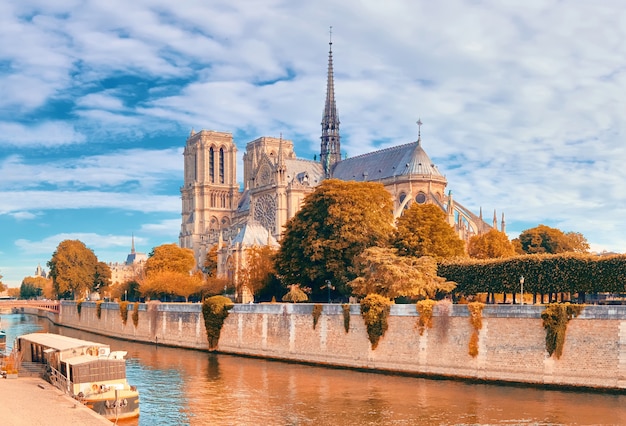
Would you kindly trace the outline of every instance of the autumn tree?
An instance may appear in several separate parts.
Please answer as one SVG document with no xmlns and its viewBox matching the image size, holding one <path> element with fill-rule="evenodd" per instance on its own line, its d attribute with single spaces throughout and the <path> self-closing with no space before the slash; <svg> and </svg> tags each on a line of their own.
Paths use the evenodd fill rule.
<svg viewBox="0 0 626 426">
<path fill-rule="evenodd" d="M 386 245 L 393 228 L 393 206 L 391 197 L 381 183 L 345 181 L 330 179 L 322 182 L 314 192 L 305 197 L 302 207 L 287 223 L 276 259 L 276 270 L 285 285 L 301 284 L 312 289 L 312 298 L 323 299 L 321 286 L 328 280 L 342 295 L 349 292 L 346 286 L 355 276 L 351 269 L 354 257 L 368 247 Z"/>
<path fill-rule="evenodd" d="M 3 276 L 0 273 L 0 292 L 1 292 L 5 291 L 7 287 L 6 286 L 2 281 Z"/>
<path fill-rule="evenodd" d="M 52 280 L 39 276 L 36 277 L 26 277 L 23 279 L 19 289 L 19 297 L 23 299 L 30 299 L 40 297 L 53 298 L 53 285 Z"/>
<path fill-rule="evenodd" d="M 474 236 L 470 238 L 468 246 L 468 253 L 470 257 L 479 259 L 504 258 L 514 256 L 516 253 L 515 249 L 505 233 L 492 228 L 491 230 L 486 233 Z"/>
<path fill-rule="evenodd" d="M 145 264 L 144 272 L 145 276 L 140 283 L 140 291 L 143 295 L 155 297 L 171 296 L 172 295 L 184 297 L 187 302 L 190 295 L 201 292 L 204 282 L 201 272 L 193 274 L 191 272 L 195 266 L 195 261 L 192 249 L 181 248 L 174 244 L 166 244 L 154 248 Z"/>
<path fill-rule="evenodd" d="M 569 252 L 585 253 L 589 251 L 589 245 L 586 239 L 582 234 L 574 232 L 565 233 L 558 229 L 541 224 L 536 227 L 523 231 L 518 238 L 519 244 L 523 252 L 529 254 L 535 254 L 539 253 L 554 254 Z"/>
<path fill-rule="evenodd" d="M 465 255 L 465 244 L 457 235 L 455 231 L 446 220 L 445 213 L 437 206 L 433 204 L 420 204 L 414 203 L 396 220 L 396 229 L 393 236 L 392 245 L 398 249 L 398 254 L 402 256 L 412 256 L 416 257 L 429 256 L 439 259 L 461 256 Z"/>
<path fill-rule="evenodd" d="M 218 258 L 217 254 L 218 248 L 218 244 L 214 244 L 207 253 L 205 259 L 202 270 L 207 276 L 212 277 L 217 276 Z"/>
<path fill-rule="evenodd" d="M 20 294 L 20 288 L 18 287 L 8 287 L 10 288 L 6 288 L 7 294 L 9 297 L 14 298 L 19 298 Z"/>
<path fill-rule="evenodd" d="M 250 292 L 255 296 L 259 295 L 261 291 L 270 286 L 277 281 L 275 266 L 275 261 L 276 249 L 270 246 L 254 246 L 247 249 L 245 253 L 245 257 L 246 263 L 244 267 L 240 269 L 238 276 L 240 286 L 246 286 Z"/>
<path fill-rule="evenodd" d="M 195 261 L 192 249 L 181 248 L 175 243 L 166 244 L 153 248 L 145 264 L 144 271 L 146 275 L 156 272 L 168 271 L 172 271 L 189 274 L 195 268 Z"/>
<path fill-rule="evenodd" d="M 97 262 L 95 267 L 94 282 L 94 290 L 99 291 L 111 285 L 111 279 L 112 273 L 110 267 L 104 262 Z"/>
<path fill-rule="evenodd" d="M 94 287 L 96 268 L 98 261 L 96 256 L 93 251 L 85 246 L 85 244 L 78 240 L 64 240 L 57 247 L 50 261 L 46 262 L 50 270 L 50 277 L 52 278 L 55 291 L 60 298 L 72 296 L 82 295 L 86 292 L 92 291 Z"/>
<path fill-rule="evenodd" d="M 419 258 L 411 256 L 399 256 L 396 248 L 369 247 L 355 258 L 355 269 L 358 276 L 348 284 L 352 289 L 354 294 L 364 296 L 374 293 L 393 299 L 403 296 L 410 297 L 427 297 L 432 298 L 439 292 L 447 293 L 455 289 L 455 283 L 447 281 L 437 275 L 437 262 L 429 256 L 423 256 Z"/>
</svg>

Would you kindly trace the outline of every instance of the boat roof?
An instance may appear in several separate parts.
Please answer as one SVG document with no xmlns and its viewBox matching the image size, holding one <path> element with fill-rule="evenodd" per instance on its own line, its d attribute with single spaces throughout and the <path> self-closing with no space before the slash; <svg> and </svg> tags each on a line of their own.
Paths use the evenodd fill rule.
<svg viewBox="0 0 626 426">
<path fill-rule="evenodd" d="M 51 348 L 58 350 L 66 350 L 74 348 L 91 347 L 91 346 L 102 347 L 107 347 L 110 345 L 83 340 L 61 335 L 50 333 L 30 333 L 19 337 L 19 339 L 23 339 Z"/>
</svg>

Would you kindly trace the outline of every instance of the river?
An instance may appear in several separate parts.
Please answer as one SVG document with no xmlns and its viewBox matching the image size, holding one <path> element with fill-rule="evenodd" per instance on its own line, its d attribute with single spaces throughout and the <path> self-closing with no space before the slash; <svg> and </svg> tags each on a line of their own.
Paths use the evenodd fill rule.
<svg viewBox="0 0 626 426">
<path fill-rule="evenodd" d="M 2 326 L 7 332 L 7 351 L 11 348 L 16 335 L 42 330 L 110 344 L 113 350 L 127 350 L 127 378 L 139 388 L 141 414 L 138 420 L 122 425 L 253 425 L 258 426 L 285 425 L 569 425 L 626 424 L 626 396 L 608 393 L 547 390 L 523 387 L 468 383 L 450 380 L 436 380 L 309 366 L 157 346 L 118 340 L 53 325 L 47 320 L 21 314 L 1 314 Z"/>
</svg>

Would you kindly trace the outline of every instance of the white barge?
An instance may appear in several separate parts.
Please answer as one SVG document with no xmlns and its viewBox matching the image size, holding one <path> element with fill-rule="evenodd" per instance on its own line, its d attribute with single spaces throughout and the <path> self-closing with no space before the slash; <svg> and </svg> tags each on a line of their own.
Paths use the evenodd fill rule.
<svg viewBox="0 0 626 426">
<path fill-rule="evenodd" d="M 128 384 L 126 377 L 125 351 L 110 351 L 109 345 L 87 341 L 51 333 L 32 333 L 18 337 L 16 346 L 21 362 L 41 363 L 45 365 L 46 373 L 45 378 L 58 388 L 66 392 L 102 416 L 112 421 L 137 417 L 139 413 L 139 394 L 135 387 Z"/>
</svg>

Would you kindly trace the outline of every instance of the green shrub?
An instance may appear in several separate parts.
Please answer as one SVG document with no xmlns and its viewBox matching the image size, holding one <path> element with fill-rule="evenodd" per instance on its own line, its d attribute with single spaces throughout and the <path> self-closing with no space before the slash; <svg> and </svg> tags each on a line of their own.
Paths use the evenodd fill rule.
<svg viewBox="0 0 626 426">
<path fill-rule="evenodd" d="M 546 306 L 545 310 L 542 312 L 541 317 L 543 321 L 543 325 L 546 332 L 546 349 L 551 357 L 553 353 L 558 360 L 562 354 L 564 344 L 567 325 L 570 319 L 579 315 L 584 308 L 584 305 L 568 304 L 558 304 L 554 303 Z"/>
<path fill-rule="evenodd" d="M 313 328 L 315 329 L 322 312 L 323 308 L 324 307 L 320 304 L 315 304 L 313 307 L 312 313 L 313 319 Z"/>
<path fill-rule="evenodd" d="M 81 313 L 83 300 L 78 300 L 76 303 L 77 312 L 80 319 Z"/>
<path fill-rule="evenodd" d="M 96 303 L 96 310 L 97 318 L 99 319 L 101 318 L 102 306 L 103 301 L 99 300 Z"/>
<path fill-rule="evenodd" d="M 480 302 L 472 302 L 467 305 L 469 313 L 469 321 L 473 328 L 473 331 L 469 343 L 469 348 L 468 352 L 470 356 L 475 357 L 478 355 L 479 332 L 482 328 L 482 313 L 484 306 L 484 304 Z"/>
<path fill-rule="evenodd" d="M 362 299 L 360 304 L 361 308 L 361 313 L 364 320 L 371 345 L 372 350 L 376 349 L 379 341 L 386 331 L 388 327 L 388 317 L 390 310 L 391 301 L 387 298 L 377 294 L 370 294 L 363 299 Z"/>
<path fill-rule="evenodd" d="M 128 316 L 128 303 L 127 301 L 123 301 L 119 303 L 120 314 L 123 324 L 126 325 Z"/>
<path fill-rule="evenodd" d="M 217 295 L 204 300 L 202 308 L 209 345 L 209 350 L 215 350 L 218 344 L 222 326 L 229 313 L 229 310 L 233 308 L 233 303 L 228 297 Z"/>
<path fill-rule="evenodd" d="M 433 299 L 426 299 L 425 300 L 421 300 L 416 303 L 416 309 L 419 315 L 418 322 L 417 323 L 420 335 L 422 335 L 424 330 L 432 327 L 432 319 L 434 307 L 436 303 Z"/>
<path fill-rule="evenodd" d="M 350 332 L 349 331 L 350 325 L 350 305 L 348 304 L 344 304 L 342 305 L 344 324 L 344 328 L 346 333 Z"/>
<path fill-rule="evenodd" d="M 135 302 L 133 307 L 132 320 L 135 327 L 139 326 L 138 325 L 139 315 L 139 302 Z"/>
</svg>

